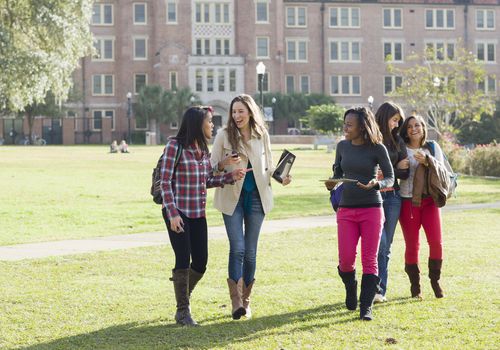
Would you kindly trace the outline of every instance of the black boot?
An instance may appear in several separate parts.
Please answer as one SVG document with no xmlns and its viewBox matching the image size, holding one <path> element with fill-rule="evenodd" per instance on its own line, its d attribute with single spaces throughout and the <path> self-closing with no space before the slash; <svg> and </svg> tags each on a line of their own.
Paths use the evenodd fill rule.
<svg viewBox="0 0 500 350">
<path fill-rule="evenodd" d="M 358 303 L 357 296 L 357 286 L 356 273 L 354 269 L 352 272 L 342 272 L 338 266 L 338 272 L 345 286 L 346 294 L 345 304 L 348 310 L 356 310 L 357 304 Z"/>
<path fill-rule="evenodd" d="M 409 277 L 411 294 L 412 298 L 421 298 L 420 275 L 420 270 L 418 264 L 405 264 L 405 271 Z"/>
<path fill-rule="evenodd" d="M 434 292 L 436 298 L 443 298 L 444 294 L 442 289 L 439 283 L 441 272 L 442 264 L 442 260 L 434 259 L 430 259 L 429 257 L 429 276 L 431 283 L 432 288 Z"/>
<path fill-rule="evenodd" d="M 191 317 L 190 310 L 189 295 L 188 287 L 189 289 L 189 269 L 179 269 L 177 270 L 172 270 L 172 278 L 177 305 L 177 310 L 175 316 L 176 323 L 181 325 L 190 326 L 197 326 L 198 324 Z"/>
<path fill-rule="evenodd" d="M 200 273 L 192 269 L 192 266 L 189 270 L 189 286 L 188 295 L 190 299 L 192 292 L 196 286 L 199 281 L 201 280 L 204 274 L 202 273 Z"/>
<path fill-rule="evenodd" d="M 362 320 L 371 321 L 373 317 L 372 314 L 372 305 L 374 297 L 378 289 L 378 284 L 380 279 L 377 275 L 371 274 L 363 274 L 361 283 L 360 302 L 360 319 Z"/>
</svg>

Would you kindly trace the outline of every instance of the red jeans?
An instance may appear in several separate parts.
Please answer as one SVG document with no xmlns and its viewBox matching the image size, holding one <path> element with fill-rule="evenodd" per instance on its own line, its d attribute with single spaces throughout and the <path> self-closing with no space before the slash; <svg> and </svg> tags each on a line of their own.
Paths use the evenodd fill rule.
<svg viewBox="0 0 500 350">
<path fill-rule="evenodd" d="M 377 257 L 384 220 L 383 207 L 374 207 L 372 208 L 339 208 L 337 215 L 338 237 L 339 269 L 343 272 L 352 272 L 355 268 L 356 252 L 359 239 L 361 238 L 361 258 L 364 274 L 373 274 L 378 275 L 378 266 Z"/>
<path fill-rule="evenodd" d="M 419 261 L 419 233 L 420 227 L 423 227 L 429 246 L 429 258 L 442 260 L 442 234 L 440 210 L 435 204 L 431 197 L 422 198 L 421 207 L 413 206 L 411 200 L 403 199 L 400 216 L 400 222 L 406 246 L 405 253 L 405 264 L 417 264 Z"/>
</svg>

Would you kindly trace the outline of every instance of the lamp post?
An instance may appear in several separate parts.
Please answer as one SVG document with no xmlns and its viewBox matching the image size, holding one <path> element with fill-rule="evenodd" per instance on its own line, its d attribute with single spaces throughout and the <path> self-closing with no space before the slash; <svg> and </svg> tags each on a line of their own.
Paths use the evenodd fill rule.
<svg viewBox="0 0 500 350">
<path fill-rule="evenodd" d="M 374 100 L 373 96 L 370 95 L 367 99 L 369 106 L 370 110 L 373 111 L 373 104 Z"/>
<path fill-rule="evenodd" d="M 127 140 L 129 145 L 132 144 L 131 139 L 131 103 L 132 93 L 130 92 L 128 92 L 126 96 L 127 98 L 127 113 L 128 125 L 128 129 Z"/>
<path fill-rule="evenodd" d="M 274 134 L 274 127 L 275 113 L 275 109 L 276 101 L 277 101 L 275 97 L 273 97 L 271 101 L 272 103 L 273 118 L 271 130 L 271 134 Z"/>
<path fill-rule="evenodd" d="M 193 95 L 190 97 L 190 104 L 192 107 L 196 99 Z"/>
<path fill-rule="evenodd" d="M 257 64 L 256 69 L 258 77 L 259 85 L 260 101 L 261 109 L 263 110 L 263 85 L 264 73 L 265 75 L 266 68 L 263 62 L 261 61 Z"/>
</svg>

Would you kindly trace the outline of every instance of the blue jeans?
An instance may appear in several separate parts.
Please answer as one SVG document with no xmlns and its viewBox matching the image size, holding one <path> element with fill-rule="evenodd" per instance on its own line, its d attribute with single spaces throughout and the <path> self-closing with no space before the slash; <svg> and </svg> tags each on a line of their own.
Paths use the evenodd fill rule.
<svg viewBox="0 0 500 350">
<path fill-rule="evenodd" d="M 401 199 L 399 191 L 389 191 L 387 192 L 381 192 L 382 197 L 385 220 L 382 232 L 378 255 L 378 265 L 380 281 L 380 286 L 379 293 L 385 295 L 387 287 L 388 275 L 388 267 L 390 258 L 391 248 L 395 231 L 400 214 L 401 206 Z"/>
<path fill-rule="evenodd" d="M 228 266 L 229 278 L 237 282 L 242 276 L 246 285 L 249 285 L 254 279 L 256 267 L 256 257 L 258 240 L 262 224 L 265 216 L 258 191 L 256 189 L 249 194 L 251 203 L 246 213 L 243 206 L 243 190 L 232 216 L 223 214 L 224 221 L 230 245 L 229 260 Z"/>
</svg>

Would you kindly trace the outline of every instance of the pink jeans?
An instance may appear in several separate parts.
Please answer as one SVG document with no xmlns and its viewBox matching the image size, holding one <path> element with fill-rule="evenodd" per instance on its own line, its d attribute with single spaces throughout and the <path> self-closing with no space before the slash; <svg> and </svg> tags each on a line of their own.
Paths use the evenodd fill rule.
<svg viewBox="0 0 500 350">
<path fill-rule="evenodd" d="M 356 252 L 359 239 L 361 238 L 361 260 L 364 274 L 373 274 L 378 275 L 378 268 L 377 257 L 384 220 L 383 207 L 374 207 L 372 208 L 339 208 L 337 214 L 338 236 L 339 267 L 342 272 L 352 272 L 355 268 Z"/>
<path fill-rule="evenodd" d="M 413 206 L 411 200 L 403 200 L 400 215 L 400 222 L 406 246 L 405 253 L 405 264 L 417 264 L 419 261 L 419 247 L 420 249 L 419 235 L 420 227 L 423 227 L 429 247 L 429 258 L 442 260 L 442 234 L 440 209 L 435 204 L 431 197 L 422 198 L 421 207 Z"/>
</svg>

